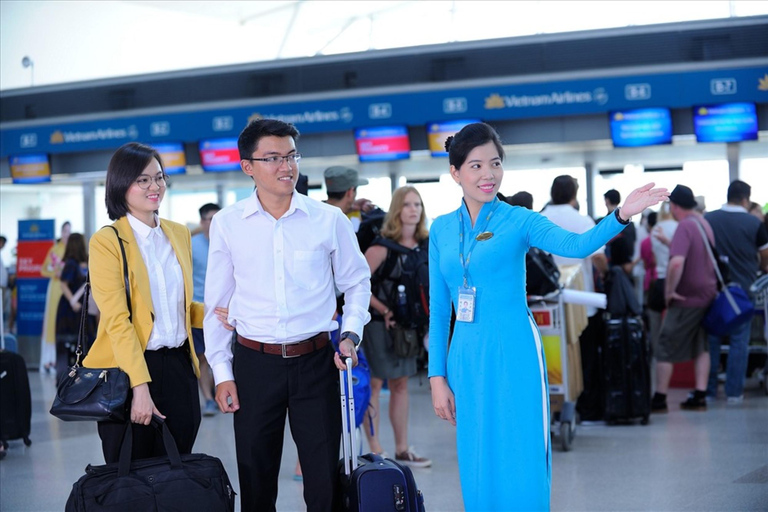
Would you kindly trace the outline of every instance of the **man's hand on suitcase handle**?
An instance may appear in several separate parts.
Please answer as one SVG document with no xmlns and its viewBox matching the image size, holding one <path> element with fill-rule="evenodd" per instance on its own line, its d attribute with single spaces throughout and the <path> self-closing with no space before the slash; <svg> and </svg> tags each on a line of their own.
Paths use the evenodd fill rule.
<svg viewBox="0 0 768 512">
<path fill-rule="evenodd" d="M 342 371 L 347 370 L 345 359 L 348 358 L 352 358 L 352 368 L 358 364 L 358 359 L 354 344 L 349 338 L 343 338 L 339 344 L 339 351 L 334 354 L 334 362 L 337 368 Z"/>
<path fill-rule="evenodd" d="M 237 391 L 237 387 L 234 381 L 225 381 L 216 385 L 215 399 L 221 412 L 226 413 L 233 413 L 239 410 L 239 400 Z"/>
<path fill-rule="evenodd" d="M 454 395 L 447 383 L 445 378 L 440 376 L 435 376 L 430 378 L 430 383 L 432 390 L 433 405 L 436 415 L 442 419 L 449 421 L 452 425 L 456 426 L 456 412 Z"/>
</svg>

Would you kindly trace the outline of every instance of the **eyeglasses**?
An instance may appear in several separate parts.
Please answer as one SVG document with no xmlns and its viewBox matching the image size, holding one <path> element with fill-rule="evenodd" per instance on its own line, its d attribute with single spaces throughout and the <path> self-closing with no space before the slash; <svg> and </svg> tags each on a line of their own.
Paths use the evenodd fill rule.
<svg viewBox="0 0 768 512">
<path fill-rule="evenodd" d="M 258 161 L 263 162 L 272 167 L 278 168 L 284 161 L 292 166 L 298 163 L 301 158 L 301 154 L 297 153 L 284 156 L 273 156 L 262 158 L 245 158 L 245 160 L 254 161 Z"/>
<path fill-rule="evenodd" d="M 147 190 L 153 182 L 160 188 L 165 188 L 168 184 L 168 177 L 164 175 L 153 177 L 142 175 L 134 182 L 143 190 Z"/>
</svg>

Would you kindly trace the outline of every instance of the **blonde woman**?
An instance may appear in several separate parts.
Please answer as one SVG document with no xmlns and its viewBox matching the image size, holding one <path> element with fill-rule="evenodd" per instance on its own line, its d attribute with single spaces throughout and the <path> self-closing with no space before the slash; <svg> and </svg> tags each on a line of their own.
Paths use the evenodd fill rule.
<svg viewBox="0 0 768 512">
<path fill-rule="evenodd" d="M 399 357 L 395 352 L 393 338 L 394 328 L 414 327 L 419 342 L 426 333 L 427 324 L 419 328 L 415 326 L 398 325 L 395 315 L 397 290 L 408 258 L 415 258 L 409 261 L 423 261 L 425 272 L 427 268 L 429 234 L 426 225 L 426 217 L 421 197 L 414 187 L 406 186 L 396 190 L 383 223 L 381 234 L 364 253 L 371 270 L 371 299 L 370 306 L 371 320 L 365 327 L 364 348 L 371 372 L 371 402 L 374 413 L 366 415 L 365 428 L 371 451 L 377 453 L 384 453 L 379 437 L 379 409 L 380 394 L 384 381 L 388 382 L 390 394 L 389 407 L 389 418 L 394 431 L 395 443 L 395 458 L 398 462 L 417 467 L 429 467 L 432 460 L 417 455 L 408 443 L 408 379 L 417 373 L 416 357 Z"/>
<path fill-rule="evenodd" d="M 61 237 L 48 252 L 40 271 L 41 275 L 49 278 L 46 299 L 46 304 L 44 316 L 41 342 L 40 365 L 40 372 L 51 373 L 56 371 L 56 324 L 57 312 L 62 293 L 60 277 L 64 266 L 63 258 L 71 230 L 71 225 L 69 221 L 62 223 L 61 232 Z"/>
</svg>

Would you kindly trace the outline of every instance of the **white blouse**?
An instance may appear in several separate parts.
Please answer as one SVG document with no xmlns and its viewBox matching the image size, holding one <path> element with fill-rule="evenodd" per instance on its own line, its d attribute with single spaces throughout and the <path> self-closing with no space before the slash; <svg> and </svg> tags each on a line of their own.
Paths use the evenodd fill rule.
<svg viewBox="0 0 768 512">
<path fill-rule="evenodd" d="M 132 229 L 148 273 L 154 317 L 154 323 L 146 350 L 156 350 L 164 347 L 175 348 L 183 345 L 187 338 L 183 273 L 170 242 L 160 226 L 160 219 L 155 215 L 156 227 L 152 228 L 137 219 L 129 213 L 127 217 Z"/>
</svg>

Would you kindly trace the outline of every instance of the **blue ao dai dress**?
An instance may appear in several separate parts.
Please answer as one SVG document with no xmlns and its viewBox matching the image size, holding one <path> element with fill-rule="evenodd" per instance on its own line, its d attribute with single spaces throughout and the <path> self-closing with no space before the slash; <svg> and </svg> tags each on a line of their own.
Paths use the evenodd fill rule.
<svg viewBox="0 0 768 512">
<path fill-rule="evenodd" d="M 473 323 L 456 322 L 450 350 L 448 344 L 451 304 L 456 305 L 463 274 L 459 254 L 460 221 L 464 223 L 465 252 L 480 231 L 493 203 L 487 203 L 482 208 L 474 228 L 464 203 L 459 210 L 437 218 L 430 229 L 430 343 L 429 376 L 444 376 L 455 395 L 458 463 L 464 504 L 467 511 L 547 511 L 550 505 L 551 461 L 549 397 L 545 361 L 540 335 L 527 304 L 526 295 L 525 256 L 531 246 L 563 256 L 586 258 L 626 227 L 610 215 L 588 232 L 579 235 L 560 228 L 541 215 L 523 208 L 500 203 L 485 230 L 494 233 L 489 240 L 477 242 L 472 252 L 469 267 L 469 285 L 476 287 L 476 303 Z"/>
</svg>

